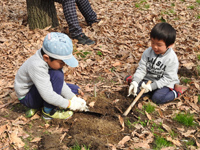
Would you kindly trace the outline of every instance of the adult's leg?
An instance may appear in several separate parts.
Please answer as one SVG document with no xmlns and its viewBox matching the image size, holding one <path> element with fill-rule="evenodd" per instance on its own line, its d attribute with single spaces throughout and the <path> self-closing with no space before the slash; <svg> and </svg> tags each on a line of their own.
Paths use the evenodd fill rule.
<svg viewBox="0 0 200 150">
<path fill-rule="evenodd" d="M 75 0 L 63 0 L 62 3 L 64 15 L 69 27 L 69 31 L 72 38 L 73 38 L 81 34 L 82 34 L 82 29 L 79 24 L 78 19 L 77 13 L 76 10 L 76 4 Z"/>
<path fill-rule="evenodd" d="M 65 18 L 67 22 L 69 27 L 69 31 L 71 36 L 73 39 L 77 39 L 78 40 L 78 44 L 85 44 L 90 45 L 95 43 L 96 42 L 92 40 L 83 33 L 78 21 L 78 18 L 76 10 L 76 5 L 74 4 L 76 4 L 75 0 L 59 0 L 55 0 L 55 2 L 57 2 L 61 3 L 61 1 L 62 1 L 63 10 L 65 17 Z M 90 24 L 94 23 L 92 22 L 93 23 L 88 23 Z"/>
<path fill-rule="evenodd" d="M 87 23 L 89 24 L 95 22 L 97 20 L 97 16 L 95 12 L 93 10 L 88 0 L 76 0 L 76 3 L 80 11 L 84 17 Z"/>
<path fill-rule="evenodd" d="M 167 87 L 163 87 L 163 88 L 155 90 L 152 95 L 152 101 L 156 103 L 157 104 L 163 104 L 169 102 L 173 100 L 177 97 L 177 93 L 173 90 L 171 90 L 171 89 Z"/>
</svg>

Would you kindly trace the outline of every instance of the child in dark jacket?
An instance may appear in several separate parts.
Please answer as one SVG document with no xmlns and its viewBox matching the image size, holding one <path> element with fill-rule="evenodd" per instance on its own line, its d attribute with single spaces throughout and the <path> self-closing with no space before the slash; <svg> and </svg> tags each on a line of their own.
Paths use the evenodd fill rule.
<svg viewBox="0 0 200 150">
<path fill-rule="evenodd" d="M 166 23 L 157 23 L 151 31 L 150 36 L 151 43 L 151 47 L 145 50 L 139 63 L 139 65 L 134 75 L 126 78 L 126 81 L 129 81 L 130 85 L 129 90 L 129 95 L 133 94 L 135 97 L 139 93 L 140 89 L 144 87 L 145 91 L 143 96 L 147 94 L 147 93 L 151 95 L 152 101 L 158 104 L 161 104 L 169 102 L 173 100 L 185 91 L 187 87 L 179 85 L 178 72 L 179 63 L 177 56 L 172 48 L 176 38 L 176 32 L 174 28 L 170 24 Z M 148 85 L 144 84 L 149 80 L 153 82 Z"/>
<path fill-rule="evenodd" d="M 25 61 L 16 74 L 14 86 L 17 96 L 21 103 L 31 109 L 29 117 L 30 117 L 35 113 L 37 109 L 42 108 L 43 119 L 51 119 L 55 118 L 60 119 L 66 119 L 72 116 L 73 114 L 72 110 L 87 111 L 86 101 L 78 97 L 77 96 L 79 87 L 75 85 L 71 84 L 66 84 L 64 80 L 64 74 L 62 69 L 65 64 L 69 65 L 70 67 L 74 67 L 78 66 L 78 62 L 72 54 L 73 49 L 73 45 L 71 39 L 65 34 L 56 32 L 52 32 L 47 35 L 44 40 L 42 48 L 38 50 L 35 54 Z M 59 108 L 70 109 L 66 111 L 60 111 Z"/>
</svg>

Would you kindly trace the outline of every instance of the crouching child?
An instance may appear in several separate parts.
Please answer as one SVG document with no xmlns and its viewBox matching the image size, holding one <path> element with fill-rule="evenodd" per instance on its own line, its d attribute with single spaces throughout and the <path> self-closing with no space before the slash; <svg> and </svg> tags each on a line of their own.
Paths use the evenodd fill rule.
<svg viewBox="0 0 200 150">
<path fill-rule="evenodd" d="M 77 85 L 65 83 L 64 78 L 64 74 L 62 70 L 63 66 L 66 64 L 71 67 L 78 67 L 78 62 L 72 53 L 73 51 L 73 45 L 71 39 L 65 34 L 56 32 L 48 33 L 44 39 L 42 48 L 36 51 L 36 53 L 25 61 L 19 69 L 16 75 L 15 80 L 14 87 L 18 98 L 20 102 L 30 109 L 28 112 L 27 117 L 32 117 L 38 109 L 42 108 L 42 115 L 44 119 L 54 119 L 52 118 L 61 119 L 67 119 L 73 115 L 73 111 L 77 110 L 80 111 L 87 111 L 86 101 L 76 96 L 80 88 Z M 63 112 L 63 108 L 65 109 Z"/>
<path fill-rule="evenodd" d="M 187 90 L 187 87 L 179 85 L 178 71 L 179 63 L 177 56 L 172 47 L 175 42 L 176 36 L 176 32 L 174 28 L 170 24 L 166 23 L 157 23 L 153 28 L 150 33 L 151 46 L 143 52 L 142 56 L 137 69 L 133 76 L 128 76 L 124 79 L 130 84 L 129 89 L 129 95 L 133 94 L 135 96 L 140 92 L 141 88 L 145 89 L 143 96 L 147 95 L 147 92 L 151 97 L 152 101 L 158 104 L 163 104 L 172 101 L 180 95 Z M 148 85 L 144 84 L 149 80 L 153 82 Z"/>
</svg>

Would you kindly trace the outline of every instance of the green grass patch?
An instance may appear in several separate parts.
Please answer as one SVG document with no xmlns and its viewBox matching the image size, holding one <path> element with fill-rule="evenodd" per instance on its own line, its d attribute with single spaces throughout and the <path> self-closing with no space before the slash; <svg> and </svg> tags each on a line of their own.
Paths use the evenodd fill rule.
<svg viewBox="0 0 200 150">
<path fill-rule="evenodd" d="M 200 60 L 200 55 L 197 55 L 197 58 L 199 62 Z"/>
<path fill-rule="evenodd" d="M 174 20 L 180 20 L 180 18 L 179 17 L 175 17 Z"/>
<path fill-rule="evenodd" d="M 138 109 L 135 110 L 143 115 L 144 115 L 146 114 L 142 111 Z"/>
<path fill-rule="evenodd" d="M 104 55 L 103 54 L 101 51 L 97 51 L 97 53 L 96 54 L 100 56 Z"/>
<path fill-rule="evenodd" d="M 177 132 L 176 134 L 172 129 L 170 133 L 169 133 L 172 138 L 175 138 L 173 137 L 177 136 Z"/>
<path fill-rule="evenodd" d="M 198 95 L 198 102 L 200 102 L 200 95 Z"/>
<path fill-rule="evenodd" d="M 145 0 L 140 0 L 142 1 L 137 1 L 139 2 L 135 3 L 135 7 L 138 8 L 139 8 L 143 7 L 147 9 L 150 8 L 150 5 L 146 3 L 148 2 Z"/>
<path fill-rule="evenodd" d="M 135 7 L 138 8 L 140 7 L 140 4 L 139 3 L 135 3 Z"/>
<path fill-rule="evenodd" d="M 189 84 L 187 83 L 191 82 L 191 80 L 187 78 L 182 78 L 181 81 L 186 84 Z"/>
<path fill-rule="evenodd" d="M 151 126 L 151 130 L 152 132 L 157 131 L 161 132 L 162 134 L 164 131 L 162 127 L 162 123 L 159 124 L 159 125 L 154 122 L 153 122 Z M 151 123 L 151 122 L 150 121 L 150 123 Z"/>
<path fill-rule="evenodd" d="M 200 4 L 200 0 L 196 0 L 197 3 Z"/>
<path fill-rule="evenodd" d="M 140 119 L 142 118 L 138 117 L 138 121 L 132 122 L 129 120 L 127 120 L 125 121 L 125 125 L 129 126 L 127 127 L 129 128 L 134 127 L 135 124 L 140 124 L 144 127 L 146 127 L 148 122 L 148 120 L 144 120 L 144 121 Z"/>
<path fill-rule="evenodd" d="M 162 16 L 160 19 L 161 22 L 166 22 L 166 21 Z"/>
<path fill-rule="evenodd" d="M 193 6 L 188 6 L 188 8 L 194 10 L 195 7 Z"/>
<path fill-rule="evenodd" d="M 85 52 L 81 52 L 83 51 L 79 52 L 75 55 L 82 57 L 80 58 L 84 58 L 89 54 L 91 53 L 86 51 Z"/>
<path fill-rule="evenodd" d="M 151 105 L 151 103 L 149 103 L 145 105 L 144 104 L 143 108 L 146 112 L 151 113 L 155 111 L 155 106 Z"/>
<path fill-rule="evenodd" d="M 191 126 L 195 125 L 194 124 L 194 119 L 192 114 L 186 113 L 181 113 L 177 114 L 174 118 L 174 120 L 175 120 L 180 123 L 188 127 Z"/>
<path fill-rule="evenodd" d="M 198 64 L 196 67 L 198 75 L 200 75 L 200 66 Z"/>
<path fill-rule="evenodd" d="M 146 120 L 142 121 L 140 117 L 138 117 L 138 121 L 135 123 L 138 123 L 142 125 L 144 127 L 148 126 L 147 125 L 148 120 Z"/>
<path fill-rule="evenodd" d="M 174 8 L 175 4 L 176 3 L 171 3 L 171 7 L 172 5 Z"/>
<path fill-rule="evenodd" d="M 155 144 L 154 148 L 155 150 L 159 150 L 164 147 L 167 147 L 172 146 L 172 143 L 168 141 L 164 138 L 160 136 L 155 135 L 155 137 L 154 144 Z"/>
<path fill-rule="evenodd" d="M 175 14 L 175 10 L 171 9 L 168 11 L 172 14 Z"/>
<path fill-rule="evenodd" d="M 185 144 L 187 147 L 190 146 L 195 146 L 195 141 L 191 139 L 187 141 L 186 140 Z"/>
<path fill-rule="evenodd" d="M 133 126 L 133 122 L 132 124 L 130 120 L 126 120 L 125 123 L 126 127 L 127 125 L 129 129 L 130 128 Z"/>
<path fill-rule="evenodd" d="M 84 150 L 89 150 L 89 147 L 85 146 L 86 145 L 80 146 L 80 145 L 76 143 L 71 149 L 72 150 L 81 150 L 83 146 L 84 148 Z"/>
<path fill-rule="evenodd" d="M 148 5 L 147 3 L 144 7 L 147 9 L 151 8 L 150 7 L 149 3 Z"/>
<path fill-rule="evenodd" d="M 115 71 L 116 69 L 117 68 L 113 67 L 111 68 L 111 72 Z"/>
<path fill-rule="evenodd" d="M 200 15 L 197 15 L 197 19 L 200 19 Z"/>
</svg>

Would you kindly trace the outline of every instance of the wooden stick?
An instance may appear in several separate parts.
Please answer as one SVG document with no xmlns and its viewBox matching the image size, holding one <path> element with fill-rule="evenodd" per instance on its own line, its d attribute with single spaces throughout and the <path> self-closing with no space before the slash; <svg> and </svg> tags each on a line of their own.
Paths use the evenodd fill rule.
<svg viewBox="0 0 200 150">
<path fill-rule="evenodd" d="M 136 97 L 131 104 L 124 113 L 123 116 L 127 116 L 128 114 L 135 104 L 143 94 L 145 90 L 146 89 L 142 89 L 138 95 Z M 151 81 L 149 80 L 146 85 L 151 84 Z"/>
</svg>

